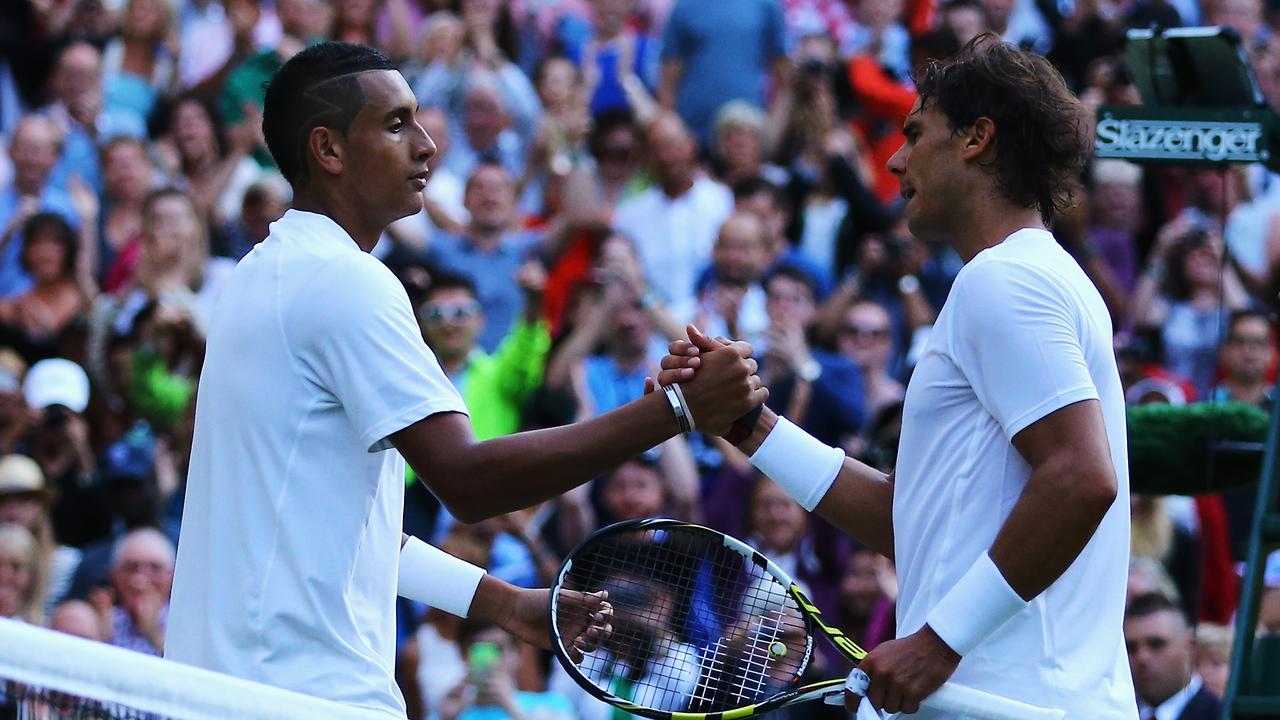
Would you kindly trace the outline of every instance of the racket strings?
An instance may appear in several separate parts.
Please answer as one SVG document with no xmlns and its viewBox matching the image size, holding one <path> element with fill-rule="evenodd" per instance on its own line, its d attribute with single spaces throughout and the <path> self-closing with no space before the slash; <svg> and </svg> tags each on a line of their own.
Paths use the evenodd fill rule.
<svg viewBox="0 0 1280 720">
<path fill-rule="evenodd" d="M 718 712 L 757 702 L 793 686 L 808 660 L 810 641 L 807 624 L 786 587 L 757 564 L 724 544 L 723 538 L 716 533 L 639 528 L 604 536 L 578 550 L 562 583 L 565 588 L 587 591 L 608 590 L 614 611 L 612 637 L 598 650 L 585 656 L 577 669 L 597 688 L 638 705 L 663 711 Z"/>
<path fill-rule="evenodd" d="M 766 691 L 768 674 L 771 663 L 770 650 L 781 635 L 783 612 L 780 607 L 776 612 L 761 614 L 756 621 L 756 632 L 758 637 L 767 633 L 767 637 L 762 637 L 763 641 L 748 643 L 748 652 L 743 660 L 749 671 L 744 674 L 741 685 L 736 697 L 744 701 L 758 696 Z M 766 621 L 769 625 L 766 631 Z"/>
</svg>

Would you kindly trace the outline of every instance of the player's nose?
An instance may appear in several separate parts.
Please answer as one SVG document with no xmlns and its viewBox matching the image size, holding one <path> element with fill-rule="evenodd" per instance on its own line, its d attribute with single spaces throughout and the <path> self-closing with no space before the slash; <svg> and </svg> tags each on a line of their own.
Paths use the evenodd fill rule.
<svg viewBox="0 0 1280 720">
<path fill-rule="evenodd" d="M 417 128 L 420 134 L 419 142 L 415 143 L 414 150 L 415 154 L 414 159 L 420 162 L 425 162 L 437 154 L 438 149 L 434 141 L 420 124 Z"/>
</svg>

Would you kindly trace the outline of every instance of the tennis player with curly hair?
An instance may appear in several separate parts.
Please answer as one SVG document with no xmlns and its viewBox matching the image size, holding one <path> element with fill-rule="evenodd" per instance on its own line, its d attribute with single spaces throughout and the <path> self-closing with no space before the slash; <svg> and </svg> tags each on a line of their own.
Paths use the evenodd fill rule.
<svg viewBox="0 0 1280 720">
<path fill-rule="evenodd" d="M 1055 214 L 1067 207 L 1089 149 L 1082 107 L 1047 60 L 985 35 L 975 39 L 955 58 L 928 66 L 917 80 L 919 99 L 904 125 L 905 143 L 887 165 L 900 181 L 910 229 L 919 239 L 950 244 L 965 261 L 909 381 L 896 472 L 889 477 L 812 438 L 785 419 L 765 410 L 740 449 L 799 501 L 871 548 L 894 558 L 900 580 L 897 639 L 877 646 L 860 665 L 872 680 L 866 698 L 886 712 L 916 712 L 920 702 L 947 680 L 1092 720 L 1131 720 L 1137 713 L 1122 634 L 1129 539 L 1125 407 L 1113 351 L 1110 315 L 1095 287 L 1047 228 Z M 719 344 L 702 336 L 673 345 L 658 381 L 668 383 L 696 376 L 701 354 Z M 925 708 L 916 718 L 946 717 Z"/>
</svg>

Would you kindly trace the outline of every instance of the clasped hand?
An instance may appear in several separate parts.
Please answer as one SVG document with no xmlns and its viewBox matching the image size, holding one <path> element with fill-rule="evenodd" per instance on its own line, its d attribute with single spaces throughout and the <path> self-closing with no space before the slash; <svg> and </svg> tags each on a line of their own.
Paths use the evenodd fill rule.
<svg viewBox="0 0 1280 720">
<path fill-rule="evenodd" d="M 752 349 L 749 343 L 706 336 L 691 323 L 686 329 L 690 340 L 676 340 L 669 345 L 669 353 L 661 362 L 662 369 L 656 381 L 646 378 L 645 393 L 652 392 L 657 385 L 682 384 L 682 390 L 699 431 L 715 435 L 722 435 L 728 432 L 733 422 L 766 401 L 770 393 L 757 375 L 758 363 L 751 357 Z"/>
</svg>

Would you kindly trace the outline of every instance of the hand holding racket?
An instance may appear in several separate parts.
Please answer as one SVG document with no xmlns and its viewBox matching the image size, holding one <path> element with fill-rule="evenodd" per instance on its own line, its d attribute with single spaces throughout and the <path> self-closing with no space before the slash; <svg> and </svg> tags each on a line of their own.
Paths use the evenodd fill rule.
<svg viewBox="0 0 1280 720">
<path fill-rule="evenodd" d="M 612 633 L 598 649 L 575 659 L 571 642 L 556 636 L 553 648 L 565 671 L 592 696 L 628 712 L 657 720 L 729 720 L 756 716 L 791 704 L 819 700 L 841 703 L 847 678 L 831 678 L 800 685 L 813 655 L 814 636 L 821 636 L 857 665 L 868 653 L 830 624 L 785 572 L 750 546 L 715 530 L 673 520 L 626 521 L 599 530 L 571 552 L 558 575 L 551 603 L 551 628 L 575 625 L 574 610 L 557 601 L 560 589 L 583 592 L 608 591 L 613 610 Z M 946 683 L 922 703 L 936 709 L 988 720 L 1058 720 L 1065 714 Z M 869 702 L 859 705 L 859 720 L 878 716 Z M 865 693 L 869 681 L 859 684 L 857 671 L 849 678 L 853 692 Z"/>
</svg>

